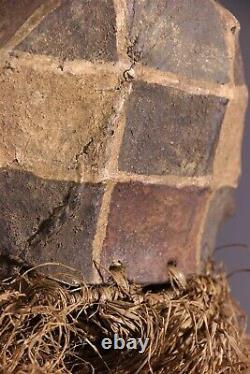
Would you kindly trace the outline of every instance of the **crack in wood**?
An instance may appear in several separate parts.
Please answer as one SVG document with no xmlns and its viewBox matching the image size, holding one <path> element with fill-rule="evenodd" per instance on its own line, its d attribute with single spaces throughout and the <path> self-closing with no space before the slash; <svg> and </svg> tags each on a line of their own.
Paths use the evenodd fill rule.
<svg viewBox="0 0 250 374">
<path fill-rule="evenodd" d="M 76 184 L 70 188 L 68 194 L 63 202 L 60 206 L 54 208 L 52 214 L 47 218 L 41 222 L 37 230 L 34 234 L 29 237 L 27 241 L 28 247 L 33 247 L 37 245 L 42 243 L 46 244 L 49 239 L 60 231 L 69 218 L 71 218 L 80 200 L 81 195 L 85 185 L 81 184 L 81 185 Z"/>
</svg>

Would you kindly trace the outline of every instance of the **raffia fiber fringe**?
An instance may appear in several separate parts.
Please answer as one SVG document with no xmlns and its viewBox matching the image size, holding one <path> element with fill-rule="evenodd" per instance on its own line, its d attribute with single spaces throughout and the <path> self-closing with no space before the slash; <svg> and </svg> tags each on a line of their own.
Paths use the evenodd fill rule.
<svg viewBox="0 0 250 374">
<path fill-rule="evenodd" d="M 46 373 L 50 374 L 73 373 L 119 373 L 196 374 L 245 373 L 249 364 L 249 360 L 246 343 L 244 339 L 243 318 L 237 306 L 232 298 L 225 273 L 215 269 L 210 262 L 203 274 L 185 276 L 172 266 L 168 269 L 170 281 L 158 287 L 144 287 L 128 281 L 122 265 L 118 264 L 111 267 L 109 271 L 110 277 L 106 284 L 96 285 L 88 285 L 81 281 L 74 285 L 45 275 L 36 268 L 20 271 L 16 276 L 2 281 L 0 291 L 0 372 L 4 374 L 33 374 Z M 137 350 L 103 350 L 101 343 L 103 338 L 113 338 L 114 334 L 125 339 L 132 338 L 149 338 L 147 347 L 142 354 Z"/>
</svg>

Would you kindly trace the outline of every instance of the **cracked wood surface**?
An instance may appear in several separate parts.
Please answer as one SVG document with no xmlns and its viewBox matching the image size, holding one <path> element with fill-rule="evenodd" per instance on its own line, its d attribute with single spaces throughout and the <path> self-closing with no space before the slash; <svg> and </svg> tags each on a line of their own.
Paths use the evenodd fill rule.
<svg viewBox="0 0 250 374">
<path fill-rule="evenodd" d="M 54 261 L 70 265 L 83 272 L 87 281 L 100 282 L 93 261 L 107 268 L 113 261 L 120 260 L 127 266 L 129 277 L 140 282 L 161 282 L 165 280 L 167 262 L 174 258 L 184 272 L 200 270 L 202 261 L 212 249 L 219 224 L 233 209 L 232 193 L 237 184 L 240 171 L 240 151 L 247 96 L 238 40 L 239 24 L 233 16 L 212 0 L 155 1 L 151 0 L 94 0 L 85 3 L 78 0 L 20 1 L 0 2 L 0 127 L 0 241 L 2 257 L 23 255 L 35 264 Z"/>
</svg>

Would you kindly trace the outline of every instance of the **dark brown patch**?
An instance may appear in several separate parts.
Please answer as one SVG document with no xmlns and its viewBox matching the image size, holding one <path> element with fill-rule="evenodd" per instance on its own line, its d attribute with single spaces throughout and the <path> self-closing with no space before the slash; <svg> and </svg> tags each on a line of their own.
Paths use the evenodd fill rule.
<svg viewBox="0 0 250 374">
<path fill-rule="evenodd" d="M 32 14 L 40 5 L 44 3 L 44 0 L 2 0 L 0 3 L 0 48 L 6 44 L 19 28 Z"/>
<path fill-rule="evenodd" d="M 31 173 L 7 169 L 0 169 L 0 206 L 2 226 L 1 244 L 1 250 L 4 252 L 18 253 L 21 248 L 28 238 L 38 229 L 39 223 L 48 217 L 51 213 L 54 207 L 59 206 L 67 195 L 68 191 L 72 184 L 67 182 L 60 182 L 44 180 L 35 176 Z"/>
<path fill-rule="evenodd" d="M 210 96 L 192 95 L 172 88 L 168 88 L 153 84 L 135 83 L 134 90 L 128 102 L 126 124 L 123 142 L 119 159 L 119 169 L 135 173 L 150 175 L 164 175 L 171 174 L 185 176 L 195 176 L 207 174 L 212 171 L 214 153 L 226 107 L 227 99 Z"/>
<path fill-rule="evenodd" d="M 89 1 L 69 0 L 63 0 L 62 5 L 46 17 L 40 24 L 17 48 L 18 49 L 32 53 L 50 55 L 70 60 L 77 59 L 82 59 L 111 61 L 117 59 L 116 44 L 116 23 L 114 7 L 112 0 L 93 0 Z"/>
<path fill-rule="evenodd" d="M 168 71 L 193 79 L 217 82 L 223 84 L 229 81 L 230 58 L 229 58 L 224 36 L 225 32 L 230 33 L 230 29 L 223 22 L 211 1 L 203 0 L 186 0 L 178 1 L 174 0 L 142 1 L 135 1 L 127 0 L 129 18 L 128 23 L 130 31 L 130 36 L 131 44 L 129 51 L 131 57 L 141 61 L 144 64 L 164 71 Z"/>
<path fill-rule="evenodd" d="M 208 190 L 193 187 L 180 189 L 165 186 L 153 185 L 144 185 L 140 183 L 120 183 L 115 187 L 112 197 L 109 219 L 102 257 L 102 264 L 108 268 L 113 261 L 120 260 L 127 268 L 129 278 L 144 283 L 159 283 L 165 281 L 167 277 L 167 264 L 170 259 L 175 258 L 179 268 L 186 272 L 193 272 L 196 267 L 196 252 L 195 247 L 197 232 L 200 228 L 200 222 L 209 194 Z"/>
<path fill-rule="evenodd" d="M 26 247 L 27 257 L 34 263 L 41 263 L 50 261 L 57 262 L 72 266 L 81 271 L 88 280 L 90 281 L 92 261 L 92 241 L 95 233 L 97 216 L 102 198 L 103 188 L 100 184 L 77 185 L 70 182 L 43 180 L 30 173 L 2 169 L 0 173 L 0 201 L 1 221 L 0 236 L 1 254 L 18 255 Z"/>
<path fill-rule="evenodd" d="M 92 244 L 96 230 L 96 223 L 102 199 L 103 191 L 103 186 L 100 184 L 86 184 L 80 194 L 78 203 L 76 207 L 72 212 L 63 225 L 61 230 L 56 230 L 54 234 L 44 242 L 43 241 L 32 247 L 30 253 L 35 262 L 50 261 L 58 262 L 69 265 L 74 268 L 80 271 L 86 281 L 91 281 L 92 270 L 93 266 L 92 259 Z"/>
</svg>

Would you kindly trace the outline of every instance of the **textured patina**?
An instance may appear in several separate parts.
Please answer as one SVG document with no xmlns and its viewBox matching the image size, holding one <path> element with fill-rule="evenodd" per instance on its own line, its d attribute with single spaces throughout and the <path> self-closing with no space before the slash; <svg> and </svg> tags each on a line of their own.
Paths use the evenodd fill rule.
<svg viewBox="0 0 250 374">
<path fill-rule="evenodd" d="M 182 270 L 190 272 L 200 269 L 202 260 L 213 247 L 217 229 L 223 217 L 232 211 L 232 191 L 236 187 L 240 170 L 240 150 L 247 96 L 238 41 L 239 25 L 236 19 L 213 0 L 137 0 L 78 0 L 16 1 L 0 1 L 0 129 L 0 240 L 1 254 L 23 257 L 36 264 L 44 262 L 60 262 L 74 267 L 83 272 L 87 281 L 96 282 L 100 281 L 94 262 L 107 269 L 113 261 L 121 260 L 126 266 L 129 278 L 142 282 L 161 282 L 166 280 L 166 264 L 174 259 Z"/>
</svg>

